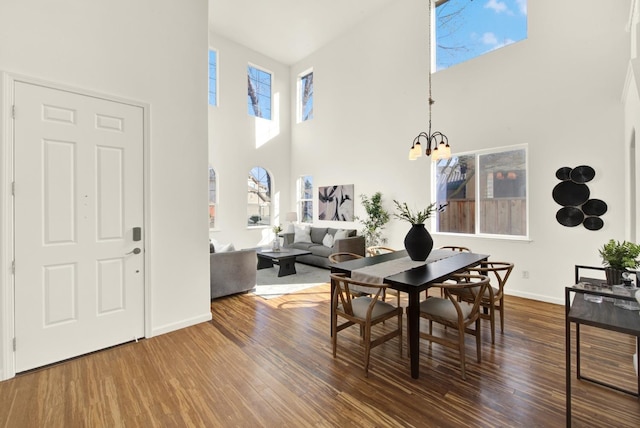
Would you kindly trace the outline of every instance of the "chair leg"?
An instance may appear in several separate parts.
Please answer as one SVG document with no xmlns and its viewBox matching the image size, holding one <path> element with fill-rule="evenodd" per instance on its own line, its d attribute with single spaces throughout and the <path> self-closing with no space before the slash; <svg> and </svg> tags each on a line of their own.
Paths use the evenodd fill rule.
<svg viewBox="0 0 640 428">
<path fill-rule="evenodd" d="M 477 362 L 480 363 L 481 361 L 481 326 L 480 319 L 479 317 L 476 321 L 475 332 L 476 339 L 477 357 Z"/>
<path fill-rule="evenodd" d="M 504 298 L 503 296 L 500 300 L 500 304 L 499 308 L 500 312 L 501 333 L 504 333 Z"/>
<path fill-rule="evenodd" d="M 401 312 L 398 316 L 398 320 L 399 338 L 399 354 L 402 358 L 402 346 L 403 348 L 402 341 L 402 318 L 403 316 Z"/>
<path fill-rule="evenodd" d="M 332 341 L 333 355 L 334 359 L 336 357 L 337 341 L 337 316 L 333 316 L 332 335 Z"/>
<path fill-rule="evenodd" d="M 465 367 L 465 334 L 464 327 L 463 329 L 458 331 L 458 343 L 460 360 L 461 372 L 461 376 L 463 380 L 466 380 Z"/>
<path fill-rule="evenodd" d="M 494 302 L 490 302 L 489 315 L 490 319 L 491 335 L 491 343 L 495 345 L 495 307 Z"/>
<path fill-rule="evenodd" d="M 370 356 L 371 344 L 371 326 L 366 326 L 364 329 L 364 341 L 365 339 L 364 348 L 365 346 L 364 353 L 364 363 L 365 377 L 368 377 L 368 372 Z"/>
</svg>

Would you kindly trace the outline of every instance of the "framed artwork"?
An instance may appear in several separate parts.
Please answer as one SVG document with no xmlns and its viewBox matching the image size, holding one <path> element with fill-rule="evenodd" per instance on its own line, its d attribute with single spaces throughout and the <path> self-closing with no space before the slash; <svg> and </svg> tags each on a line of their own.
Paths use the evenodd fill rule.
<svg viewBox="0 0 640 428">
<path fill-rule="evenodd" d="M 319 192 L 318 196 L 319 200 L 319 220 L 346 221 L 354 221 L 354 185 L 334 185 L 332 186 L 319 187 Z"/>
</svg>

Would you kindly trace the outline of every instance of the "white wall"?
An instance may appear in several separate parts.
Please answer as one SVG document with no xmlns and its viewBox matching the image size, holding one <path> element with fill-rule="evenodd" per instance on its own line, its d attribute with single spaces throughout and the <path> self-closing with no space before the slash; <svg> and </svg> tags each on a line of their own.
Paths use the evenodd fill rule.
<svg viewBox="0 0 640 428">
<path fill-rule="evenodd" d="M 151 244 L 146 248 L 150 263 L 146 272 L 150 292 L 146 328 L 149 337 L 210 319 L 207 237 L 207 72 L 207 1 L 180 2 L 169 0 L 93 0 L 61 0 L 54 2 L 43 0 L 14 0 L 0 3 L 0 70 L 150 104 L 149 202 L 148 211 L 150 220 L 146 232 Z M 3 291 L 8 288 L 6 266 L 0 264 Z M 7 346 L 10 339 L 2 336 L 2 346 Z M 0 212 L 6 213 L 8 208 L 4 200 Z M 8 119 L 5 111 L 1 123 L 6 124 Z M 5 193 L 7 183 L 2 182 Z"/>
<path fill-rule="evenodd" d="M 625 155 L 624 112 L 621 98 L 629 56 L 629 34 L 624 31 L 629 11 L 629 1 L 605 2 L 597 0 L 530 0 L 528 39 L 433 75 L 433 128 L 447 134 L 454 153 L 526 143 L 529 149 L 530 241 L 497 240 L 485 238 L 435 235 L 435 245 L 459 244 L 490 255 L 492 259 L 512 261 L 517 265 L 508 284 L 508 293 L 546 301 L 563 303 L 563 287 L 572 283 L 574 264 L 601 265 L 597 250 L 610 238 L 625 239 Z M 292 127 L 292 178 L 304 173 L 313 175 L 315 187 L 331 184 L 355 184 L 356 195 L 381 191 L 389 211 L 395 198 L 421 208 L 430 202 L 430 163 L 425 157 L 411 163 L 406 159 L 412 138 L 427 127 L 427 13 L 423 0 L 406 0 L 393 3 L 382 12 L 292 67 L 292 77 L 310 67 L 314 67 L 315 119 Z M 562 227 L 554 218 L 559 207 L 552 199 L 552 189 L 558 182 L 554 172 L 562 166 L 591 165 L 597 173 L 590 185 L 591 197 L 605 200 L 610 210 L 602 217 L 606 225 L 599 231 Z M 394 219 L 385 232 L 391 246 L 400 248 L 408 226 Z M 365 214 L 362 205 L 356 202 L 356 214 Z M 529 279 L 523 279 L 524 270 L 529 271 Z"/>
<path fill-rule="evenodd" d="M 271 228 L 247 227 L 247 180 L 249 172 L 253 167 L 260 166 L 270 172 L 273 181 L 272 207 L 275 223 L 284 223 L 284 214 L 292 209 L 291 198 L 295 201 L 290 183 L 290 146 L 291 140 L 289 67 L 218 35 L 210 31 L 209 46 L 218 51 L 219 107 L 209 107 L 209 161 L 216 172 L 218 183 L 218 203 L 215 229 L 210 232 L 212 238 L 222 243 L 233 243 L 236 248 L 255 247 L 261 239 L 263 231 L 271 232 Z M 272 121 L 248 115 L 247 98 L 247 67 L 249 63 L 272 73 Z"/>
</svg>

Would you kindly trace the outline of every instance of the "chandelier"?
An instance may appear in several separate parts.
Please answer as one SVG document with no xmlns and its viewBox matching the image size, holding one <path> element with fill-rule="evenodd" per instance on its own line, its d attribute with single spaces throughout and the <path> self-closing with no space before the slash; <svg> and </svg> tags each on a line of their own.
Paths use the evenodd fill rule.
<svg viewBox="0 0 640 428">
<path fill-rule="evenodd" d="M 432 132 L 432 106 L 435 102 L 432 97 L 431 61 L 429 59 L 428 82 L 428 132 L 421 131 L 414 139 L 409 154 L 409 160 L 415 160 L 422 155 L 422 146 L 420 142 L 422 138 L 426 143 L 426 156 L 432 156 L 433 161 L 440 159 L 449 159 L 451 156 L 451 152 L 447 137 L 442 133 L 438 131 Z M 428 43 L 430 55 L 432 47 L 431 42 L 431 36 L 433 19 L 431 19 L 432 13 L 432 1 L 428 0 L 429 9 L 428 13 L 430 23 L 428 33 Z"/>
</svg>

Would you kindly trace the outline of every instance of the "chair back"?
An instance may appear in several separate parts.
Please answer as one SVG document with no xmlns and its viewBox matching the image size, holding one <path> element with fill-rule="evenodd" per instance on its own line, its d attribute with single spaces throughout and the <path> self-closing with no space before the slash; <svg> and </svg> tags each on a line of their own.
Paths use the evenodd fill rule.
<svg viewBox="0 0 640 428">
<path fill-rule="evenodd" d="M 489 288 L 489 294 L 492 299 L 500 298 L 503 294 L 504 287 L 514 267 L 514 263 L 495 261 L 487 261 L 484 266 L 470 268 L 469 271 L 482 275 L 488 276 L 493 284 Z"/>
<path fill-rule="evenodd" d="M 468 247 L 460 246 L 443 246 L 438 249 L 453 250 L 451 251 L 466 252 L 471 252 L 471 251 Z"/>
<path fill-rule="evenodd" d="M 363 258 L 363 256 L 356 254 L 348 252 L 340 252 L 336 253 L 333 253 L 328 256 L 329 263 L 338 263 L 356 259 Z"/>
<path fill-rule="evenodd" d="M 442 288 L 444 292 L 444 296 L 450 300 L 455 308 L 458 315 L 458 321 L 468 325 L 471 322 L 475 321 L 480 315 L 480 307 L 484 293 L 490 281 L 488 276 L 476 274 L 462 273 L 453 275 L 449 278 L 456 282 L 433 284 L 436 286 Z M 466 316 L 461 306 L 460 296 L 466 296 L 465 301 L 473 306 Z"/>
<path fill-rule="evenodd" d="M 388 286 L 388 284 L 375 284 L 367 282 L 354 280 L 342 273 L 332 273 L 330 275 L 334 290 L 332 306 L 335 311 L 340 314 L 347 315 L 347 317 L 355 317 L 363 319 L 371 319 L 373 310 L 376 304 L 383 292 Z M 354 310 L 353 302 L 359 299 L 367 299 L 368 304 L 366 316 Z M 354 294 L 357 295 L 360 287 L 365 287 L 372 292 L 370 296 L 362 297 L 364 296 L 354 297 Z"/>
<path fill-rule="evenodd" d="M 367 255 L 372 257 L 378 255 L 396 251 L 396 250 L 389 247 L 383 246 L 371 246 L 367 248 Z"/>
</svg>

